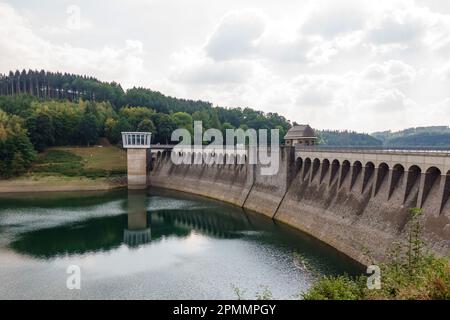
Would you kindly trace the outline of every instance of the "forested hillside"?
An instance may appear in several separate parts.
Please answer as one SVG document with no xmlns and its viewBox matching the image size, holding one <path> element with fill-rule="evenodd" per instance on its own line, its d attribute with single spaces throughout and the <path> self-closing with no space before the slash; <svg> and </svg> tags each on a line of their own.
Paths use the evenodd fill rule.
<svg viewBox="0 0 450 320">
<path fill-rule="evenodd" d="M 350 131 L 335 131 L 325 130 L 318 132 L 319 139 L 319 143 L 323 145 L 336 146 L 350 146 L 375 147 L 380 146 L 388 148 L 391 147 L 421 147 L 426 148 L 441 147 L 450 148 L 450 128 L 447 126 L 432 126 L 426 127 L 411 128 L 395 132 L 390 131 L 376 132 L 369 135 Z"/>
<path fill-rule="evenodd" d="M 352 131 L 339 131 L 323 130 L 317 132 L 319 140 L 319 144 L 330 146 L 337 146 L 348 147 L 355 146 L 372 147 L 381 146 L 382 142 L 368 134 L 363 134 Z"/>
<path fill-rule="evenodd" d="M 234 128 L 243 128 L 266 129 L 279 128 L 281 140 L 291 125 L 287 119 L 275 113 L 266 113 L 249 108 L 236 108 L 214 107 L 208 102 L 174 98 L 146 88 L 134 88 L 124 91 L 119 84 L 99 81 L 91 77 L 41 71 L 23 71 L 0 76 L 0 156 L 1 161 L 0 176 L 6 177 L 24 172 L 33 160 L 36 152 L 51 146 L 80 145 L 94 145 L 100 137 L 106 137 L 112 143 L 119 143 L 122 131 L 149 131 L 153 132 L 152 143 L 169 143 L 172 131 L 177 128 L 184 128 L 193 131 L 193 121 L 202 120 L 204 129 L 217 128 L 223 131 Z"/>
<path fill-rule="evenodd" d="M 319 140 L 319 144 L 330 146 L 346 146 L 350 147 L 354 146 L 369 147 L 396 147 L 411 148 L 415 147 L 426 148 L 450 148 L 450 128 L 447 126 L 432 126 L 426 127 L 411 128 L 395 132 L 390 131 L 376 132 L 369 135 L 350 131 L 338 131 L 324 130 L 318 132 Z"/>
<path fill-rule="evenodd" d="M 372 133 L 372 136 L 382 141 L 385 146 L 400 147 L 450 147 L 450 128 L 447 126 L 430 126 L 428 127 L 423 127 L 411 128 L 395 132 L 388 131 Z"/>
</svg>

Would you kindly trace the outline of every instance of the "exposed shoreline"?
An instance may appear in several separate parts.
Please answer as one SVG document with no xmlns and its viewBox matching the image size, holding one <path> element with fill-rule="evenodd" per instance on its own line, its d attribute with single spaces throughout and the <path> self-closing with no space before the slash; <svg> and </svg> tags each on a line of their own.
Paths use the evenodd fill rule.
<svg viewBox="0 0 450 320">
<path fill-rule="evenodd" d="M 48 177 L 30 177 L 6 180 L 0 180 L 0 194 L 13 193 L 23 193 L 46 192 L 81 191 L 104 191 L 128 186 L 126 176 L 123 176 L 111 178 L 103 178 L 91 179 L 83 177 L 76 177 L 70 178 L 54 176 Z"/>
</svg>

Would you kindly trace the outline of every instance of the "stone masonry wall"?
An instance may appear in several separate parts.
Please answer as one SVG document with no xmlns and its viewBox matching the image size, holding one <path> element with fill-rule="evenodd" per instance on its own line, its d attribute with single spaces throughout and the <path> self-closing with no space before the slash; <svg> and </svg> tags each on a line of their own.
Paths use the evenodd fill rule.
<svg viewBox="0 0 450 320">
<path fill-rule="evenodd" d="M 276 220 L 290 225 L 327 243 L 361 263 L 367 264 L 384 259 L 387 250 L 397 241 L 405 241 L 409 224 L 409 209 L 416 206 L 421 195 L 420 189 L 426 184 L 427 197 L 423 204 L 424 214 L 422 218 L 425 239 L 432 250 L 443 255 L 450 254 L 450 201 L 442 202 L 440 198 L 448 199 L 450 192 L 450 180 L 448 175 L 426 180 L 421 175 L 387 168 L 363 166 L 359 163 L 343 163 L 339 164 L 317 161 L 296 161 L 293 148 L 285 147 L 280 150 L 280 172 L 273 176 L 261 176 L 259 165 L 242 164 L 222 165 L 175 165 L 171 162 L 169 152 L 154 161 L 149 177 L 150 185 L 192 193 L 217 199 L 261 213 Z M 443 202 L 442 208 L 436 204 Z"/>
</svg>

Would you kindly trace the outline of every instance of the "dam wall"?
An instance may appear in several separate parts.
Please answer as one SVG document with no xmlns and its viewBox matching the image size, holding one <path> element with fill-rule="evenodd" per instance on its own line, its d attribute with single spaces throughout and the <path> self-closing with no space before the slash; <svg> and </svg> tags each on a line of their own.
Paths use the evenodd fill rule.
<svg viewBox="0 0 450 320">
<path fill-rule="evenodd" d="M 163 152 L 160 156 L 153 160 L 152 168 L 149 179 L 150 185 L 165 188 L 196 194 L 216 199 L 242 207 L 247 198 L 253 183 L 254 175 L 254 166 L 247 164 L 204 164 L 182 164 L 176 165 L 171 161 L 170 152 Z M 199 156 L 194 154 L 193 156 Z"/>
<path fill-rule="evenodd" d="M 237 205 L 246 209 L 261 213 L 275 220 L 288 224 L 321 240 L 363 264 L 368 264 L 384 259 L 386 252 L 398 242 L 406 241 L 410 223 L 410 208 L 420 207 L 424 210 L 421 219 L 424 237 L 429 248 L 441 255 L 449 255 L 450 249 L 450 166 L 447 167 L 447 158 L 426 159 L 416 165 L 405 162 L 401 165 L 398 161 L 391 162 L 373 159 L 364 159 L 359 155 L 352 158 L 347 155 L 322 155 L 305 152 L 296 152 L 293 147 L 282 147 L 279 152 L 280 168 L 277 175 L 265 176 L 261 174 L 261 165 L 239 164 L 237 160 L 234 164 L 186 164 L 176 165 L 172 163 L 169 152 L 165 152 L 154 159 L 149 177 L 150 185 L 201 195 Z M 434 161 L 444 161 L 442 166 L 434 165 Z"/>
<path fill-rule="evenodd" d="M 294 148 L 288 147 L 281 147 L 281 148 L 272 153 L 272 157 L 277 157 L 279 162 L 279 169 L 277 175 L 264 175 L 261 170 L 266 166 L 259 164 L 254 164 L 254 170 L 255 170 L 251 189 L 243 206 L 246 209 L 262 213 L 268 217 L 273 218 L 287 192 L 292 180 L 294 179 L 296 173 L 295 166 L 295 152 Z"/>
</svg>

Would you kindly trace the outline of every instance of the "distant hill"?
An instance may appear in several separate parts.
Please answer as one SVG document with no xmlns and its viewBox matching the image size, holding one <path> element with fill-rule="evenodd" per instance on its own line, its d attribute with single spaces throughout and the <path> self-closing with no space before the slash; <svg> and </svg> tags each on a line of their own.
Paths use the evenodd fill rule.
<svg viewBox="0 0 450 320">
<path fill-rule="evenodd" d="M 424 127 L 410 128 L 395 132 L 390 131 L 376 132 L 371 135 L 383 143 L 383 146 L 391 147 L 450 147 L 450 128 L 447 126 L 430 126 L 428 127 Z"/>
<path fill-rule="evenodd" d="M 339 131 L 324 130 L 320 131 L 316 131 L 318 138 L 318 143 L 322 145 L 331 146 L 360 146 L 371 147 L 382 146 L 382 141 L 368 134 L 359 133 L 352 131 Z"/>
</svg>

